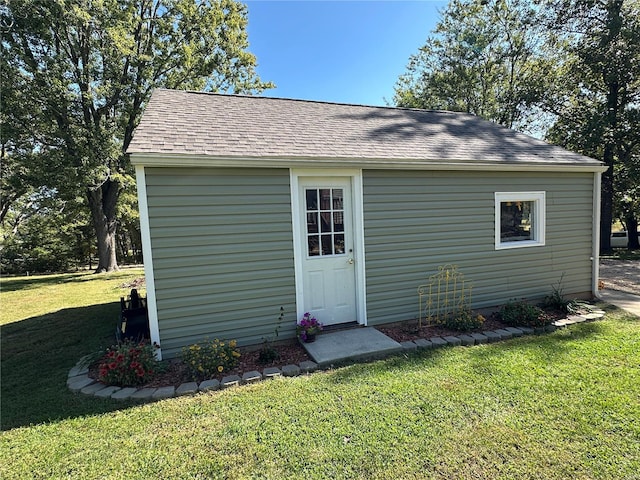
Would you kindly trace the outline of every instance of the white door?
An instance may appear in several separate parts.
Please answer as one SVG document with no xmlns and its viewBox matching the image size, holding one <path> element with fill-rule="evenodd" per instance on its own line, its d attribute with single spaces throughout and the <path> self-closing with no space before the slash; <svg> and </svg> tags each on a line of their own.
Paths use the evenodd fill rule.
<svg viewBox="0 0 640 480">
<path fill-rule="evenodd" d="M 300 232 L 302 260 L 303 295 L 304 311 L 312 313 L 322 324 L 327 325 L 356 321 L 356 295 L 352 189 L 350 178 L 316 178 L 300 177 L 299 190 Z"/>
</svg>

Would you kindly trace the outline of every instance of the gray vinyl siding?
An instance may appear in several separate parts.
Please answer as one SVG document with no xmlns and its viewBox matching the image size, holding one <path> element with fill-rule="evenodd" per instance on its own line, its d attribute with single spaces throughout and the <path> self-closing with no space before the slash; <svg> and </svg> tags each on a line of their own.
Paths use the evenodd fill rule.
<svg viewBox="0 0 640 480">
<path fill-rule="evenodd" d="M 264 338 L 273 336 L 281 305 L 287 314 L 278 338 L 291 337 L 295 335 L 295 288 L 289 176 L 288 169 L 207 169 L 145 168 L 159 329 L 163 356 L 174 357 L 183 346 L 206 339 L 237 339 L 240 345 L 260 343 Z"/>
<path fill-rule="evenodd" d="M 474 309 L 499 305 L 512 298 L 539 299 L 550 293 L 552 284 L 557 284 L 564 272 L 563 289 L 568 296 L 589 293 L 592 285 L 592 243 L 593 177 L 592 173 L 423 172 L 379 171 L 363 171 L 364 221 L 368 323 L 373 325 L 416 318 L 419 310 L 417 288 L 443 264 L 455 264 L 468 280 L 473 280 L 472 300 Z M 546 191 L 546 245 L 496 251 L 494 236 L 494 192 Z"/>
</svg>

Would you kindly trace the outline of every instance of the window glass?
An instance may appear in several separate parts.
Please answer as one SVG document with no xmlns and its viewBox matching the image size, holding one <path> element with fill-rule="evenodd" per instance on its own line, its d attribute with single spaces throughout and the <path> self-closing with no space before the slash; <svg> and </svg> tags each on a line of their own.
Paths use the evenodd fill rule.
<svg viewBox="0 0 640 480">
<path fill-rule="evenodd" d="M 333 207 L 334 210 L 343 210 L 343 190 L 341 189 L 333 189 L 332 191 Z"/>
<path fill-rule="evenodd" d="M 318 216 L 317 212 L 308 212 L 307 215 L 307 232 L 310 233 L 317 233 L 319 232 L 318 227 L 318 220 L 317 218 Z"/>
<path fill-rule="evenodd" d="M 306 190 L 306 207 L 307 211 L 312 211 L 317 210 L 318 206 L 318 201 L 317 197 L 318 195 L 318 191 L 314 189 L 310 189 Z"/>
<path fill-rule="evenodd" d="M 332 236 L 333 235 L 322 235 L 322 255 L 325 256 L 333 254 Z"/>
<path fill-rule="evenodd" d="M 319 190 L 320 198 L 320 208 L 323 210 L 328 210 L 330 209 L 331 201 L 330 202 L 331 194 L 331 190 L 329 189 L 321 189 Z"/>
<path fill-rule="evenodd" d="M 500 203 L 500 220 L 501 224 L 500 237 L 501 241 L 522 241 L 533 240 L 534 201 L 508 201 Z"/>
<path fill-rule="evenodd" d="M 309 256 L 319 256 L 320 254 L 319 243 L 319 236 L 315 235 L 317 236 L 308 236 L 308 252 Z"/>
</svg>

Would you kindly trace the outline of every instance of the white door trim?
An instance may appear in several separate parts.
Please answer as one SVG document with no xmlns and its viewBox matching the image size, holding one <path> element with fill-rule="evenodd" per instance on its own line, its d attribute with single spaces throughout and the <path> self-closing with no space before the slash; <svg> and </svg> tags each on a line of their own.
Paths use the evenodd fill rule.
<svg viewBox="0 0 640 480">
<path fill-rule="evenodd" d="M 290 169 L 290 179 L 293 241 L 295 273 L 297 321 L 301 318 L 304 313 L 303 266 L 302 260 L 305 254 L 301 248 L 303 244 L 301 219 L 299 181 L 302 177 L 338 177 L 349 178 L 351 183 L 353 218 L 353 240 L 355 267 L 356 305 L 356 321 L 362 325 L 367 325 L 366 303 L 365 255 L 363 202 L 362 169 Z"/>
</svg>

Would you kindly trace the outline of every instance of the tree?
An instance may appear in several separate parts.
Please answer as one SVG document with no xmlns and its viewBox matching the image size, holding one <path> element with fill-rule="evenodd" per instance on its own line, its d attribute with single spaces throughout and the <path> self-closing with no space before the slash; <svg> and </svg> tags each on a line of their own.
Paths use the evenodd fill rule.
<svg viewBox="0 0 640 480">
<path fill-rule="evenodd" d="M 10 27 L 3 31 L 2 46 L 3 66 L 8 66 L 7 77 L 16 79 L 23 108 L 11 118 L 29 140 L 29 147 L 24 153 L 36 160 L 27 167 L 41 182 L 64 199 L 75 197 L 82 190 L 96 232 L 99 262 L 97 271 L 110 271 L 118 268 L 116 257 L 117 206 L 121 194 L 131 179 L 131 168 L 125 155 L 142 110 L 153 89 L 159 87 L 243 93 L 258 92 L 273 85 L 260 81 L 255 72 L 256 58 L 248 52 L 246 6 L 231 0 L 12 0 L 9 6 L 0 10 L 2 24 Z M 19 158 L 21 138 L 10 129 L 2 144 L 7 147 L 2 157 Z"/>
<path fill-rule="evenodd" d="M 2 248 L 2 255 L 0 259 L 0 271 L 4 274 L 24 274 L 30 272 L 42 272 L 63 271 L 84 266 L 90 253 L 91 245 L 87 244 L 87 239 L 92 238 L 85 230 L 88 226 L 87 212 L 82 206 L 82 197 L 63 202 L 54 191 L 42 187 L 17 199 L 9 210 L 0 229 Z"/>
<path fill-rule="evenodd" d="M 538 85 L 540 63 L 534 62 L 538 48 L 540 35 L 535 7 L 527 0 L 498 0 L 474 1 L 452 0 L 441 14 L 441 18 L 432 34 L 418 53 L 410 58 L 406 73 L 401 76 L 396 84 L 394 101 L 396 105 L 407 107 L 461 111 L 474 114 L 511 128 L 518 126 L 523 129 L 527 126 L 528 105 Z"/>
<path fill-rule="evenodd" d="M 548 37 L 555 47 L 564 53 L 563 61 L 558 60 L 558 84 L 548 89 L 542 107 L 554 113 L 556 120 L 548 135 L 549 139 L 570 149 L 602 160 L 608 169 L 602 176 L 602 193 L 600 235 L 602 252 L 611 251 L 610 238 L 617 187 L 632 191 L 636 188 L 628 180 L 637 180 L 632 163 L 640 147 L 640 2 L 617 0 L 551 0 L 546 25 L 555 36 Z M 633 212 L 631 208 L 626 216 L 631 224 Z"/>
<path fill-rule="evenodd" d="M 623 148 L 619 156 L 621 160 L 615 167 L 614 178 L 616 182 L 614 187 L 617 194 L 614 198 L 614 214 L 621 222 L 628 233 L 628 243 L 627 247 L 632 250 L 636 249 L 640 249 L 640 242 L 637 235 L 633 233 L 638 232 L 638 220 L 640 217 L 640 146 L 636 141 L 635 148 L 631 149 Z M 634 138 L 640 139 L 640 131 L 638 131 Z M 639 126 L 640 122 L 636 122 L 635 125 Z"/>
</svg>

